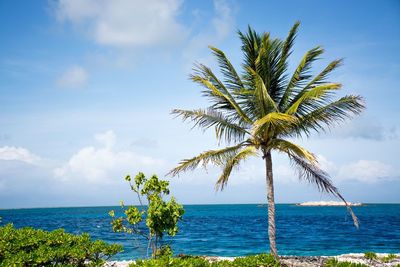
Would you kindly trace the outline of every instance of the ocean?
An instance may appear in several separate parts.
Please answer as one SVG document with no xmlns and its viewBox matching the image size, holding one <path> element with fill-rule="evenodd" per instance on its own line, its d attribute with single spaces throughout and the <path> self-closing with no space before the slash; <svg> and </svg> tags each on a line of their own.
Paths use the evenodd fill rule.
<svg viewBox="0 0 400 267">
<path fill-rule="evenodd" d="M 367 251 L 381 252 L 400 253 L 400 204 L 370 204 L 353 208 L 360 221 L 359 229 L 355 228 L 350 216 L 344 207 L 302 207 L 291 204 L 276 204 L 277 244 L 279 253 L 283 255 L 333 255 L 356 252 L 363 253 Z M 170 244 L 176 254 L 212 255 L 225 256 L 237 256 L 268 252 L 267 223 L 267 207 L 255 204 L 231 205 L 185 205 L 185 212 L 184 219 L 179 223 L 180 232 L 173 238 L 165 238 L 164 242 Z M 146 242 L 131 235 L 113 232 L 110 225 L 111 220 L 107 213 L 112 209 L 119 211 L 120 207 L 75 207 L 71 208 L 44 208 L 0 210 L 1 225 L 12 223 L 17 227 L 29 226 L 49 230 L 63 228 L 68 232 L 77 234 L 85 232 L 89 233 L 93 239 L 102 239 L 111 243 L 121 243 L 124 247 L 124 251 L 113 258 L 118 260 L 142 257 L 146 255 Z"/>
</svg>

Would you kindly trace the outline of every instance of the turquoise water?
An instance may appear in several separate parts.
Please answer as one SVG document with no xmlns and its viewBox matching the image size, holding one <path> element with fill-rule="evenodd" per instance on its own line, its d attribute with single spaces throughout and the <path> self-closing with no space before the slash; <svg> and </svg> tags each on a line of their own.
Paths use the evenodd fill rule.
<svg viewBox="0 0 400 267">
<path fill-rule="evenodd" d="M 372 204 L 353 208 L 360 220 L 360 229 L 355 228 L 345 208 L 341 207 L 301 207 L 290 204 L 277 204 L 277 242 L 279 253 L 286 255 L 334 255 L 353 252 L 363 252 L 367 251 L 400 253 L 400 204 Z M 236 256 L 259 253 L 268 251 L 267 226 L 267 207 L 253 204 L 247 205 L 186 205 L 184 219 L 180 224 L 180 232 L 173 240 L 166 238 L 165 242 L 170 243 L 176 253 L 203 255 Z M 108 211 L 112 209 L 119 210 L 119 207 L 80 207 L 78 208 L 55 208 L 0 210 L 1 224 L 13 222 L 16 227 L 29 226 L 50 230 L 62 227 L 72 233 L 88 232 L 95 239 L 102 239 L 110 242 L 123 244 L 125 251 L 114 258 L 119 259 L 142 257 L 146 254 L 146 242 L 140 239 L 134 239 L 129 235 L 112 233 Z"/>
</svg>

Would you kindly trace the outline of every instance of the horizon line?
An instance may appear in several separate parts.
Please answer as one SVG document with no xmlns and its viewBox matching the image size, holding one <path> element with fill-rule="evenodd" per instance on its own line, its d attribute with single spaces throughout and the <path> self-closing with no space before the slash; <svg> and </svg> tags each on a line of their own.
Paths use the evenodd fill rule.
<svg viewBox="0 0 400 267">
<path fill-rule="evenodd" d="M 85 205 L 81 206 L 63 206 L 31 207 L 24 207 L 4 208 L 0 208 L 0 211 L 5 210 L 11 210 L 32 209 L 46 209 L 69 208 L 91 208 L 114 207 L 120 207 L 120 205 L 98 205 L 88 206 Z M 265 203 L 258 203 L 252 202 L 254 203 L 202 203 L 182 204 L 180 205 L 187 206 L 196 206 L 207 205 L 211 206 L 216 205 L 263 205 L 267 206 L 269 204 Z M 360 202 L 361 204 L 366 205 L 381 205 L 400 204 L 400 202 Z M 275 205 L 293 205 L 298 204 L 303 202 L 278 202 L 280 203 L 275 203 Z M 141 206 L 138 204 L 139 205 L 132 204 L 124 205 L 126 206 Z M 321 206 L 309 206 L 312 207 L 323 207 Z M 341 206 L 331 206 L 334 207 L 343 207 Z M 148 205 L 144 205 L 142 206 L 146 206 Z M 308 206 L 304 206 L 302 207 L 306 207 Z"/>
</svg>

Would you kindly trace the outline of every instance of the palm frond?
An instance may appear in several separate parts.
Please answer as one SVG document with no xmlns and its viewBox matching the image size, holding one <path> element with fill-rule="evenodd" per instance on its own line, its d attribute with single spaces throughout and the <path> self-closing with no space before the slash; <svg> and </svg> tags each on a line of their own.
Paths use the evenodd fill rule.
<svg viewBox="0 0 400 267">
<path fill-rule="evenodd" d="M 341 84 L 337 83 L 332 83 L 330 84 L 325 84 L 317 86 L 304 93 L 300 98 L 285 110 L 285 113 L 290 114 L 294 114 L 298 111 L 299 107 L 304 106 L 308 104 L 314 105 L 314 107 L 316 103 L 321 103 L 319 104 L 324 105 L 328 100 L 329 102 L 329 96 L 333 96 L 330 94 L 333 90 L 337 90 L 341 88 Z"/>
<path fill-rule="evenodd" d="M 271 96 L 278 104 L 283 97 L 286 87 L 283 85 L 287 84 L 287 74 L 286 74 L 288 67 L 288 59 L 292 52 L 292 48 L 295 40 L 300 23 L 298 20 L 292 27 L 286 39 L 282 42 L 281 47 L 279 53 L 279 62 L 276 68 L 275 73 L 275 77 L 278 77 L 276 84 L 276 92 Z"/>
<path fill-rule="evenodd" d="M 334 70 L 342 65 L 343 61 L 343 59 L 338 59 L 329 63 L 327 67 L 316 76 L 315 77 L 314 79 L 310 81 L 310 83 L 305 86 L 305 89 L 310 88 L 319 84 L 327 82 L 326 80 L 328 75 Z"/>
<path fill-rule="evenodd" d="M 207 164 L 212 163 L 218 166 L 222 165 L 228 160 L 232 158 L 232 156 L 236 155 L 240 148 L 247 144 L 243 142 L 237 145 L 228 147 L 222 149 L 214 150 L 209 150 L 202 153 L 192 158 L 188 159 L 184 159 L 179 163 L 177 167 L 168 172 L 167 175 L 175 176 L 182 172 L 196 169 L 200 164 L 204 168 L 206 168 Z"/>
<path fill-rule="evenodd" d="M 284 84 L 283 83 L 284 79 L 282 70 L 280 66 L 283 43 L 280 39 L 271 39 L 269 33 L 265 33 L 262 37 L 261 45 L 258 51 L 258 55 L 256 61 L 256 68 L 254 69 L 262 79 L 272 99 L 277 100 L 276 96 L 280 94 L 281 88 Z"/>
<path fill-rule="evenodd" d="M 312 88 L 327 82 L 327 78 L 330 73 L 342 64 L 343 60 L 342 59 L 338 59 L 333 61 L 322 71 L 317 75 L 301 90 L 294 96 L 288 105 L 289 106 L 293 105 L 293 103 L 294 103 L 299 99 L 307 92 Z"/>
<path fill-rule="evenodd" d="M 293 154 L 300 158 L 306 159 L 309 162 L 313 162 L 311 163 L 317 164 L 317 160 L 314 154 L 302 147 L 289 141 L 277 138 L 272 141 L 270 145 L 271 149 L 274 149 L 284 153 L 293 155 Z"/>
<path fill-rule="evenodd" d="M 239 165 L 240 162 L 244 160 L 250 156 L 255 156 L 257 153 L 257 149 L 253 146 L 247 146 L 234 155 L 224 164 L 222 173 L 216 183 L 216 190 L 223 190 L 227 183 L 231 173 L 234 167 Z"/>
<path fill-rule="evenodd" d="M 259 54 L 259 50 L 261 46 L 262 38 L 260 34 L 259 34 L 248 25 L 247 33 L 243 33 L 240 31 L 237 32 L 242 43 L 241 49 L 243 53 L 244 57 L 243 66 L 242 80 L 245 88 L 236 94 L 236 97 L 243 108 L 244 112 L 254 121 L 258 116 L 258 108 L 256 104 L 254 92 L 254 78 L 252 72 L 248 69 L 257 70 L 256 61 Z"/>
<path fill-rule="evenodd" d="M 217 48 L 212 46 L 208 46 L 213 52 L 213 53 L 216 57 L 220 67 L 220 69 L 225 78 L 224 82 L 229 89 L 230 87 L 232 91 L 241 90 L 239 89 L 244 88 L 243 82 L 242 82 L 240 77 L 237 73 L 235 69 L 229 60 L 226 56 L 224 52 Z"/>
<path fill-rule="evenodd" d="M 325 51 L 321 47 L 317 46 L 306 53 L 303 57 L 301 61 L 293 74 L 281 99 L 279 105 L 280 110 L 284 110 L 286 106 L 290 100 L 290 97 L 294 91 L 296 87 L 300 86 L 311 77 L 309 71 L 313 62 L 318 59 L 318 57 Z"/>
<path fill-rule="evenodd" d="M 272 111 L 276 111 L 278 110 L 276 105 L 274 101 L 269 94 L 267 89 L 262 78 L 260 76 L 255 70 L 249 68 L 249 72 L 253 75 L 253 78 L 255 83 L 255 87 L 254 94 L 256 103 L 255 104 L 259 111 L 261 117 L 265 116 L 267 114 Z"/>
<path fill-rule="evenodd" d="M 194 110 L 187 110 L 175 109 L 170 113 L 177 116 L 175 117 L 180 117 L 184 121 L 188 120 L 194 123 L 193 128 L 198 127 L 204 130 L 206 130 L 211 127 L 215 127 L 216 136 L 219 141 L 223 137 L 228 143 L 232 141 L 236 142 L 240 142 L 244 140 L 246 134 L 250 135 L 246 128 L 238 124 L 234 123 L 231 119 L 224 116 L 223 113 L 219 112 L 212 108 L 208 108 L 207 110 L 200 109 Z"/>
<path fill-rule="evenodd" d="M 293 154 L 287 153 L 292 162 L 295 167 L 297 167 L 300 179 L 303 179 L 311 183 L 316 185 L 320 191 L 329 193 L 342 200 L 345 204 L 353 220 L 354 224 L 358 229 L 359 223 L 358 219 L 344 198 L 336 187 L 332 183 L 328 174 L 319 168 L 316 164 L 312 164 L 301 158 Z"/>
<path fill-rule="evenodd" d="M 203 86 L 206 90 L 203 90 L 203 95 L 210 98 L 214 103 L 213 107 L 217 109 L 227 110 L 232 112 L 233 111 L 237 112 L 235 118 L 239 118 L 248 123 L 252 123 L 251 119 L 246 115 L 238 104 L 231 95 L 227 92 L 223 92 L 219 89 L 211 82 L 207 79 L 198 75 L 192 75 L 191 78 L 194 82 L 198 83 Z"/>
<path fill-rule="evenodd" d="M 225 86 L 220 79 L 217 78 L 217 77 L 210 68 L 203 64 L 199 63 L 195 63 L 193 69 L 193 74 L 189 76 L 192 80 L 193 80 L 195 76 L 199 76 L 209 81 L 217 88 L 221 91 L 225 93 L 229 93 Z"/>
<path fill-rule="evenodd" d="M 251 132 L 253 136 L 257 136 L 265 139 L 264 133 L 267 132 L 269 133 L 269 136 L 273 136 L 278 133 L 290 132 L 293 127 L 299 122 L 296 117 L 288 114 L 276 112 L 271 112 L 260 119 L 254 122 L 253 127 Z"/>
<path fill-rule="evenodd" d="M 360 96 L 348 95 L 328 104 L 318 108 L 308 113 L 303 116 L 299 117 L 299 123 L 293 128 L 293 132 L 289 136 L 299 136 L 304 133 L 308 136 L 310 135 L 312 131 L 318 132 L 327 130 L 331 127 L 340 122 L 355 115 L 359 114 L 365 109 L 365 105 L 362 97 Z"/>
<path fill-rule="evenodd" d="M 291 50 L 293 46 L 297 33 L 300 23 L 298 20 L 292 27 L 287 37 L 284 42 L 282 49 L 281 64 L 284 64 L 291 53 Z"/>
<path fill-rule="evenodd" d="M 261 36 L 254 30 L 249 26 L 248 27 L 247 33 L 242 33 L 241 31 L 237 31 L 242 44 L 241 48 L 245 58 L 244 59 L 243 66 L 248 67 L 252 69 L 256 69 L 256 67 L 255 63 L 258 56 L 258 50 L 261 44 Z M 246 69 L 245 67 L 245 71 L 247 71 Z M 251 78 L 251 73 L 250 76 Z"/>
</svg>

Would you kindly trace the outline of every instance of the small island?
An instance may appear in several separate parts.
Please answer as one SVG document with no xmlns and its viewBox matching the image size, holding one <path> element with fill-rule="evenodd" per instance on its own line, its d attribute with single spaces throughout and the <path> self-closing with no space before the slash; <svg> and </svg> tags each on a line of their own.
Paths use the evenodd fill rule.
<svg viewBox="0 0 400 267">
<path fill-rule="evenodd" d="M 295 204 L 298 206 L 345 206 L 346 204 L 342 201 L 308 201 L 310 202 L 306 202 Z M 347 202 L 347 205 L 350 206 L 361 206 L 364 204 L 360 203 L 357 203 Z"/>
</svg>

